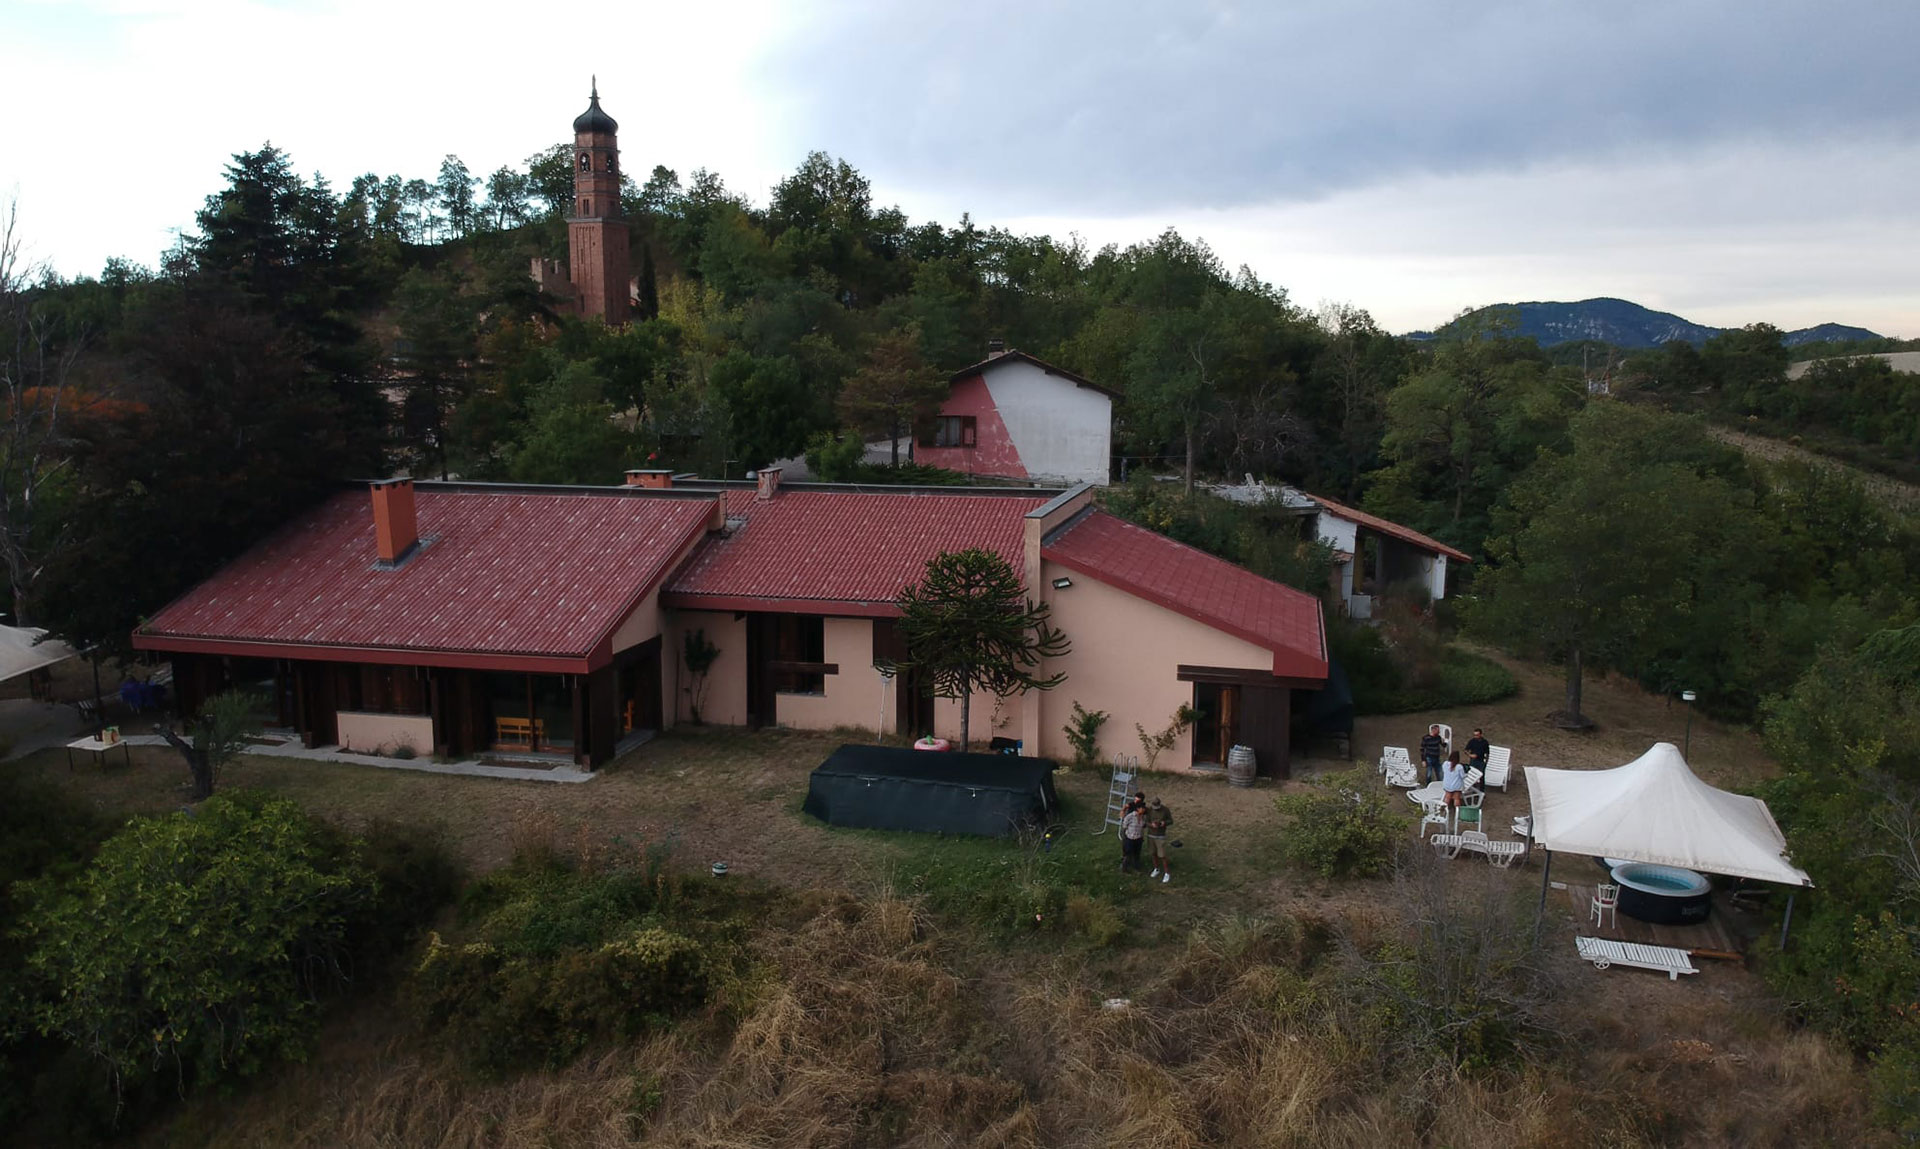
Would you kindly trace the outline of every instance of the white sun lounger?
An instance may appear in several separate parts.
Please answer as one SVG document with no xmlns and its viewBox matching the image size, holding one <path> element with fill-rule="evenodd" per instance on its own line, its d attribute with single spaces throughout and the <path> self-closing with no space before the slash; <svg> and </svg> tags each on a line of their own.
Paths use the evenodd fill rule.
<svg viewBox="0 0 1920 1149">
<path fill-rule="evenodd" d="M 1596 969 L 1603 970 L 1614 964 L 1664 972 L 1674 981 L 1681 974 L 1693 974 L 1698 972 L 1691 962 L 1689 952 L 1678 948 L 1628 943 L 1577 935 L 1576 942 L 1581 958 L 1592 962 Z"/>
</svg>

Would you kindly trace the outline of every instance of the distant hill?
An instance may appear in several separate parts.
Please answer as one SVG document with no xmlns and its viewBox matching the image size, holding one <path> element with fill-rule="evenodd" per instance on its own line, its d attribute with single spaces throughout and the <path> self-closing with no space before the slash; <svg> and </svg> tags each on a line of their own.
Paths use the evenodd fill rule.
<svg viewBox="0 0 1920 1149">
<path fill-rule="evenodd" d="M 1672 313 L 1659 312 L 1625 300 L 1604 297 L 1575 302 L 1529 302 L 1478 309 L 1473 315 L 1497 308 L 1514 310 L 1519 322 L 1517 335 L 1533 338 L 1543 347 L 1584 340 L 1597 340 L 1625 350 L 1649 349 L 1680 339 L 1698 346 L 1726 329 L 1696 324 Z M 1815 342 L 1833 342 L 1880 338 L 1876 333 L 1857 327 L 1830 323 L 1786 333 L 1783 340 L 1788 347 Z M 1414 332 L 1410 338 L 1432 338 L 1434 333 Z"/>
</svg>

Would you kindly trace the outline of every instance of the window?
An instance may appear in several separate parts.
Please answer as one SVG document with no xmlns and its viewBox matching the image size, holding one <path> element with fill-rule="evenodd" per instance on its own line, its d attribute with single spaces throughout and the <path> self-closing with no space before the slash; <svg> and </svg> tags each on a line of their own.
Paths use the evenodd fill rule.
<svg viewBox="0 0 1920 1149">
<path fill-rule="evenodd" d="M 824 661 L 824 619 L 818 616 L 780 615 L 774 618 L 772 625 L 772 640 L 768 668 L 773 688 L 777 693 L 796 694 L 825 694 L 825 674 L 835 672 Z"/>
<path fill-rule="evenodd" d="M 943 416 L 937 419 L 933 446 L 953 448 L 974 448 L 977 444 L 977 419 L 973 416 Z"/>
<path fill-rule="evenodd" d="M 592 171 L 591 157 L 590 153 L 582 152 L 579 156 L 579 166 L 582 171 Z"/>
</svg>

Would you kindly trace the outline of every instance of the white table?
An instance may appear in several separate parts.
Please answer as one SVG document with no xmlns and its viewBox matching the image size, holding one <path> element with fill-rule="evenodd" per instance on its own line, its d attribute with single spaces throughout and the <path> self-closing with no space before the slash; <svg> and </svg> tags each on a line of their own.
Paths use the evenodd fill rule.
<svg viewBox="0 0 1920 1149">
<path fill-rule="evenodd" d="M 97 764 L 104 764 L 107 754 L 116 747 L 122 750 L 124 763 L 130 767 L 130 753 L 124 740 L 109 742 L 89 737 L 75 740 L 66 744 L 67 756 L 70 773 L 73 769 L 73 751 L 78 750 L 92 753 Z"/>
</svg>

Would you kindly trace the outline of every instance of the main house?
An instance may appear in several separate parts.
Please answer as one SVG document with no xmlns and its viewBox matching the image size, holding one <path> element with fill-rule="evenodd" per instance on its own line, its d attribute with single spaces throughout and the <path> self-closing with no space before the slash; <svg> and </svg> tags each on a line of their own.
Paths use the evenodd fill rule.
<svg viewBox="0 0 1920 1149">
<path fill-rule="evenodd" d="M 1185 704 L 1203 716 L 1160 761 L 1173 769 L 1223 763 L 1231 745 L 1252 745 L 1261 772 L 1287 774 L 1293 692 L 1323 686 L 1328 662 L 1320 601 L 1098 510 L 1090 489 L 862 488 L 782 483 L 771 468 L 750 483 L 691 481 L 661 472 L 630 472 L 626 487 L 553 487 L 389 480 L 340 494 L 296 519 L 165 608 L 134 633 L 133 646 L 171 658 L 180 702 L 188 710 L 228 684 L 272 680 L 278 721 L 309 745 L 461 756 L 486 751 L 551 756 L 597 767 L 651 732 L 695 717 L 714 723 L 958 736 L 959 701 L 925 697 L 911 671 L 900 673 L 896 597 L 938 553 L 979 546 L 1007 558 L 1073 645 L 1040 671 L 1066 675 L 1057 690 L 973 701 L 972 736 L 1018 738 L 1030 754 L 1070 756 L 1064 728 L 1076 703 L 1111 715 L 1099 738 L 1104 755 L 1139 755 L 1134 723 L 1157 731 Z M 704 674 L 688 663 L 689 648 L 714 651 Z"/>
<path fill-rule="evenodd" d="M 914 461 L 970 475 L 1068 485 L 1083 483 L 1107 485 L 1112 463 L 1112 407 L 1117 393 L 1019 350 L 1000 350 L 996 343 L 986 359 L 953 374 L 948 395 L 931 425 L 915 446 Z"/>
</svg>

